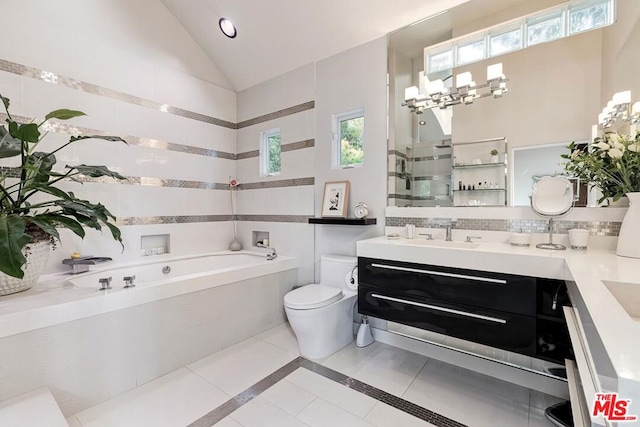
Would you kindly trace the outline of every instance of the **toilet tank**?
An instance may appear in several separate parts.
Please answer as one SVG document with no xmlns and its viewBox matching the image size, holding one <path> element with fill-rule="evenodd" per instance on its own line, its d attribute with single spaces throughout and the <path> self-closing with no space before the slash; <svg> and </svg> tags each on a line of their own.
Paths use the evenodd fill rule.
<svg viewBox="0 0 640 427">
<path fill-rule="evenodd" d="M 351 274 L 352 271 L 357 264 L 357 258 L 355 257 L 335 255 L 323 255 L 321 258 L 320 283 L 322 285 L 343 288 L 346 286 L 345 281 L 346 274 Z"/>
</svg>

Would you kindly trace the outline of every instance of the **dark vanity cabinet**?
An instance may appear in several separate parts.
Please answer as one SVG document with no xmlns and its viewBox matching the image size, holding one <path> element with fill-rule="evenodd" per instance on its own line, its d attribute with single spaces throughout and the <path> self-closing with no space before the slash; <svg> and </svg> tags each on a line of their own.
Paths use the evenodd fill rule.
<svg viewBox="0 0 640 427">
<path fill-rule="evenodd" d="M 358 305 L 360 313 L 435 332 L 563 364 L 570 348 L 568 334 L 562 312 L 562 304 L 567 304 L 566 286 L 563 281 L 544 279 L 515 275 L 360 257 L 358 261 L 359 286 L 358 295 Z"/>
</svg>

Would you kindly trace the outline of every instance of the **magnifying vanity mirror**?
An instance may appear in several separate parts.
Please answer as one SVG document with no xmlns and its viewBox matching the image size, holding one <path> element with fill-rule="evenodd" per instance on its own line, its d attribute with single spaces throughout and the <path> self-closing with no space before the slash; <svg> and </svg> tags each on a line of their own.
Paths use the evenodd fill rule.
<svg viewBox="0 0 640 427">
<path fill-rule="evenodd" d="M 538 249 L 559 250 L 563 250 L 567 248 L 563 245 L 553 243 L 553 219 L 562 217 L 567 214 L 573 206 L 574 196 L 572 183 L 568 179 L 561 177 L 544 177 L 536 182 L 533 187 L 531 198 L 531 208 L 536 214 L 549 219 L 549 242 L 536 245 Z"/>
</svg>

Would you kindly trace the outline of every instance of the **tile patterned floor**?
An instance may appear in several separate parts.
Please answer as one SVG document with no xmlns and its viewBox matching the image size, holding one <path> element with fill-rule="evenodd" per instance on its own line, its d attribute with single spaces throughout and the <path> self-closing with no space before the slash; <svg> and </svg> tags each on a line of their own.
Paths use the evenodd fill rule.
<svg viewBox="0 0 640 427">
<path fill-rule="evenodd" d="M 148 383 L 138 388 L 67 418 L 70 427 L 212 426 L 230 427 L 345 426 L 411 427 L 416 426 L 485 426 L 536 427 L 553 426 L 544 417 L 544 408 L 561 400 L 556 398 L 387 345 L 375 343 L 364 349 L 351 344 L 318 364 L 299 357 L 296 340 L 288 324 L 283 324 Z"/>
</svg>

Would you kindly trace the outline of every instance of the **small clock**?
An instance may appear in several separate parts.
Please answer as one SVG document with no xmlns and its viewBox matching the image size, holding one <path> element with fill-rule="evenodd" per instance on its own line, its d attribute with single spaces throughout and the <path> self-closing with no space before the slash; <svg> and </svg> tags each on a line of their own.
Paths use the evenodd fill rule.
<svg viewBox="0 0 640 427">
<path fill-rule="evenodd" d="M 354 208 L 353 212 L 355 217 L 359 219 L 362 219 L 367 217 L 368 213 L 368 208 L 366 204 L 362 202 L 359 202 Z"/>
</svg>

